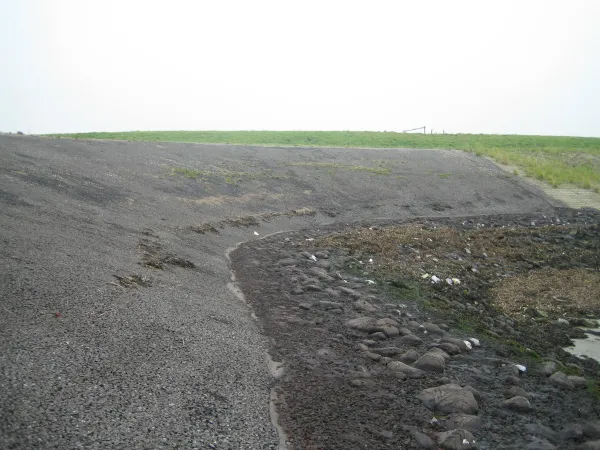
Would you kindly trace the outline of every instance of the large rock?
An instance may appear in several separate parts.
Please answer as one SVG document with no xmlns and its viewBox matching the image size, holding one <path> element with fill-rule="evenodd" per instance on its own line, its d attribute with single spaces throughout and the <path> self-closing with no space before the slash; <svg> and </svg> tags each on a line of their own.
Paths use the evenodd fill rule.
<svg viewBox="0 0 600 450">
<path fill-rule="evenodd" d="M 281 266 L 293 266 L 300 265 L 302 262 L 300 260 L 293 258 L 287 258 L 280 260 L 277 264 Z"/>
<path fill-rule="evenodd" d="M 361 297 L 361 294 L 358 292 L 350 288 L 347 288 L 342 286 L 337 288 L 338 291 L 355 299 L 357 299 Z"/>
<path fill-rule="evenodd" d="M 434 335 L 438 335 L 442 336 L 445 334 L 444 330 L 439 327 L 438 325 L 428 322 L 422 324 L 423 328 L 429 333 L 433 334 Z"/>
<path fill-rule="evenodd" d="M 416 351 L 411 349 L 402 354 L 399 358 L 402 362 L 407 364 L 411 364 L 418 360 L 419 359 L 419 355 Z"/>
<path fill-rule="evenodd" d="M 600 438 L 600 420 L 596 420 L 594 421 L 590 421 L 585 423 L 583 427 L 584 435 L 588 438 L 592 439 L 596 439 Z"/>
<path fill-rule="evenodd" d="M 503 407 L 511 410 L 523 413 L 528 412 L 532 409 L 531 405 L 528 399 L 524 397 L 520 396 L 516 396 L 503 401 Z"/>
<path fill-rule="evenodd" d="M 528 444 L 523 450 L 557 450 L 556 446 L 547 440 L 539 438 L 536 438 Z M 514 450 L 520 450 L 524 447 L 514 447 Z"/>
<path fill-rule="evenodd" d="M 329 261 L 323 260 L 319 260 L 315 263 L 319 268 L 329 269 L 331 268 L 331 264 Z"/>
<path fill-rule="evenodd" d="M 592 441 L 589 441 L 582 444 L 575 448 L 578 450 L 600 450 L 600 440 L 596 440 Z"/>
<path fill-rule="evenodd" d="M 423 342 L 422 341 L 419 337 L 416 336 L 411 334 L 412 335 L 406 335 L 401 338 L 400 338 L 399 342 L 406 345 L 419 345 Z"/>
<path fill-rule="evenodd" d="M 390 338 L 399 336 L 399 329 L 393 326 L 385 326 L 381 328 L 381 330 L 386 336 Z"/>
<path fill-rule="evenodd" d="M 343 305 L 341 303 L 330 301 L 329 301 L 322 300 L 318 302 L 319 307 L 326 310 L 333 309 L 343 309 Z"/>
<path fill-rule="evenodd" d="M 579 388 L 578 389 L 587 387 L 586 386 L 586 379 L 580 376 L 576 376 L 572 375 L 574 376 L 568 376 L 567 378 L 571 381 L 575 388 Z"/>
<path fill-rule="evenodd" d="M 391 326 L 395 327 L 399 327 L 399 325 L 397 321 L 393 319 L 389 318 L 383 318 L 377 320 L 377 325 L 382 327 Z"/>
<path fill-rule="evenodd" d="M 443 338 L 440 343 L 449 343 L 458 346 L 462 353 L 463 353 L 467 352 L 471 350 L 468 346 L 464 340 L 453 338 Z"/>
<path fill-rule="evenodd" d="M 465 414 L 459 413 L 454 413 L 449 415 L 445 421 L 445 426 L 449 429 L 462 429 L 467 430 L 473 432 L 477 431 L 483 427 L 483 421 L 481 417 L 474 415 Z"/>
<path fill-rule="evenodd" d="M 373 348 L 369 350 L 373 352 L 381 355 L 382 356 L 393 356 L 402 352 L 401 351 L 398 347 L 385 347 L 383 348 Z"/>
<path fill-rule="evenodd" d="M 473 414 L 477 412 L 478 408 L 478 404 L 472 392 L 455 384 L 446 384 L 441 386 L 429 388 L 422 391 L 418 397 L 424 404 L 430 410 L 444 414 L 458 413 Z"/>
<path fill-rule="evenodd" d="M 467 430 L 456 429 L 436 434 L 436 440 L 441 449 L 448 450 L 464 450 L 475 449 L 476 447 L 474 436 Z"/>
<path fill-rule="evenodd" d="M 346 325 L 347 327 L 366 332 L 370 333 L 378 331 L 379 327 L 377 323 L 377 319 L 372 317 L 364 316 L 346 321 Z"/>
<path fill-rule="evenodd" d="M 413 436 L 417 442 L 420 447 L 421 448 L 427 450 L 436 450 L 437 448 L 436 444 L 433 441 L 433 440 L 426 435 L 422 433 L 417 431 L 413 431 Z"/>
<path fill-rule="evenodd" d="M 557 363 L 553 361 L 547 361 L 540 365 L 540 372 L 547 376 L 549 376 L 556 372 L 558 368 Z"/>
<path fill-rule="evenodd" d="M 562 440 L 580 440 L 584 435 L 584 428 L 582 424 L 576 423 L 572 423 L 566 425 L 560 430 L 559 435 Z"/>
<path fill-rule="evenodd" d="M 516 386 L 512 386 L 509 388 L 504 392 L 504 396 L 507 398 L 511 398 L 517 396 L 521 396 L 529 399 L 530 398 L 530 394 L 526 392 L 523 388 Z"/>
<path fill-rule="evenodd" d="M 529 434 L 534 436 L 543 438 L 553 443 L 557 443 L 559 440 L 559 436 L 557 432 L 548 427 L 538 423 L 534 423 L 525 425 L 525 431 Z"/>
<path fill-rule="evenodd" d="M 450 355 L 454 355 L 462 353 L 461 352 L 460 348 L 456 345 L 451 343 L 445 342 L 437 345 L 437 347 L 445 352 Z"/>
<path fill-rule="evenodd" d="M 410 366 L 399 361 L 392 361 L 387 364 L 387 366 L 391 371 L 403 373 L 413 378 L 416 378 L 424 376 L 424 372 L 421 370 Z"/>
<path fill-rule="evenodd" d="M 433 347 L 427 351 L 427 353 L 432 354 L 438 355 L 442 357 L 446 360 L 450 358 L 450 355 L 440 348 L 436 347 Z"/>
<path fill-rule="evenodd" d="M 331 297 L 336 298 L 340 297 L 341 294 L 337 291 L 331 288 L 327 288 L 323 291 L 326 293 Z"/>
<path fill-rule="evenodd" d="M 573 389 L 574 385 L 572 381 L 570 380 L 566 374 L 560 371 L 555 373 L 549 378 L 552 383 L 563 388 L 569 389 Z"/>
<path fill-rule="evenodd" d="M 317 267 L 312 267 L 308 269 L 308 273 L 310 273 L 318 276 L 324 274 L 328 275 L 327 271 L 325 269 Z"/>
<path fill-rule="evenodd" d="M 445 359 L 442 355 L 437 353 L 427 352 L 416 361 L 413 365 L 413 367 L 426 371 L 440 373 L 444 371 L 445 367 Z"/>
<path fill-rule="evenodd" d="M 372 313 L 377 312 L 378 308 L 369 302 L 363 299 L 359 299 L 353 303 L 353 306 L 356 310 L 361 312 Z"/>
</svg>

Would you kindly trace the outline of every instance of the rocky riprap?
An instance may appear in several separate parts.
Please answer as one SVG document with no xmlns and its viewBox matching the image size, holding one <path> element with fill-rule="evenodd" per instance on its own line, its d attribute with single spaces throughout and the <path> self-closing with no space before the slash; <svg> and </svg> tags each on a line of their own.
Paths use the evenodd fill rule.
<svg viewBox="0 0 600 450">
<path fill-rule="evenodd" d="M 594 367 L 590 360 L 566 365 L 557 360 L 533 359 L 526 367 L 482 336 L 464 333 L 455 323 L 413 301 L 400 301 L 392 296 L 376 281 L 353 274 L 348 265 L 354 259 L 343 249 L 310 247 L 314 239 L 332 232 L 328 230 L 285 233 L 243 244 L 231 256 L 237 281 L 271 341 L 271 358 L 284 364 L 284 375 L 277 382 L 279 420 L 287 433 L 290 448 L 331 449 L 369 448 L 436 449 L 600 449 L 600 401 L 588 388 L 587 380 L 573 372 L 584 373 L 583 366 Z M 545 218 L 537 216 L 501 216 L 484 220 L 528 225 L 532 222 L 543 223 Z M 573 211 L 561 211 L 572 220 L 598 220 L 593 211 L 582 217 Z M 460 219 L 438 219 L 449 223 Z"/>
</svg>

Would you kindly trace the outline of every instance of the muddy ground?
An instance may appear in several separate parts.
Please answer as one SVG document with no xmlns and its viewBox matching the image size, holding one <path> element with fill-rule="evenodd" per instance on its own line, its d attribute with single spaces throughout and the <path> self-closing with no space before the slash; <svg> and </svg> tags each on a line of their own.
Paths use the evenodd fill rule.
<svg viewBox="0 0 600 450">
<path fill-rule="evenodd" d="M 277 383 L 279 418 L 286 432 L 290 448 L 338 449 L 361 448 L 472 448 L 489 449 L 596 448 L 600 434 L 600 367 L 595 360 L 573 356 L 561 349 L 583 333 L 579 327 L 600 316 L 600 212 L 593 210 L 558 209 L 548 214 L 416 219 L 401 221 L 364 221 L 356 226 L 335 226 L 276 235 L 240 246 L 232 255 L 236 279 L 270 340 L 273 360 L 280 362 L 284 372 Z M 424 389 L 453 383 L 476 391 L 477 411 L 446 411 L 426 406 L 419 397 Z M 420 361 L 434 346 L 446 350 L 443 366 Z M 351 326 L 358 318 L 389 321 L 388 327 Z M 458 349 L 448 344 L 453 339 L 477 338 L 471 349 Z M 425 369 L 416 374 L 405 367 L 398 373 L 394 360 Z M 468 420 L 459 414 L 469 412 Z"/>
</svg>

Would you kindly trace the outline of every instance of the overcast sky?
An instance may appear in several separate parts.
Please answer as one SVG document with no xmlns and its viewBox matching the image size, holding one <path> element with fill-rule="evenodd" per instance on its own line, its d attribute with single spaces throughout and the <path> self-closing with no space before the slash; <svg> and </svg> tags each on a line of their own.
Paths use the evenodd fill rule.
<svg viewBox="0 0 600 450">
<path fill-rule="evenodd" d="M 32 133 L 99 131 L 199 129 L 342 130 L 381 130 L 396 131 L 424 125 L 436 131 L 455 132 L 600 136 L 600 0 L 501 0 L 451 1 L 253 0 L 170 1 L 131 0 L 0 0 L 0 131 L 22 131 Z"/>
</svg>

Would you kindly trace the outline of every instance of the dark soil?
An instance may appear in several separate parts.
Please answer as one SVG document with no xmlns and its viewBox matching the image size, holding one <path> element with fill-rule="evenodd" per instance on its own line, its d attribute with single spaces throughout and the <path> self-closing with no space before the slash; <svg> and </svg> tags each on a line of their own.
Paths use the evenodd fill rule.
<svg viewBox="0 0 600 450">
<path fill-rule="evenodd" d="M 473 431 L 478 449 L 573 448 L 598 437 L 589 422 L 600 419 L 599 365 L 595 360 L 571 356 L 561 348 L 583 332 L 574 325 L 587 324 L 587 319 L 599 316 L 600 212 L 592 210 L 557 209 L 553 215 L 508 215 L 459 218 L 412 219 L 402 222 L 363 223 L 317 230 L 279 234 L 243 244 L 231 254 L 236 279 L 272 342 L 271 356 L 286 367 L 277 384 L 279 420 L 286 431 L 291 448 L 438 448 L 476 448 L 441 444 L 439 432 L 456 428 L 445 416 L 428 410 L 417 397 L 423 389 L 451 382 L 476 389 L 482 425 Z M 448 358 L 443 372 L 425 372 L 420 378 L 409 378 L 388 368 L 389 358 L 372 359 L 366 349 L 396 347 L 403 352 L 412 348 L 420 355 L 439 343 L 440 334 L 424 332 L 423 324 L 436 323 L 447 338 L 478 338 L 482 345 Z M 371 334 L 348 327 L 347 320 L 363 316 L 392 320 L 419 339 L 411 345 L 400 337 Z M 529 412 L 518 412 L 502 406 L 516 387 L 524 389 L 531 404 Z M 580 388 L 557 384 L 548 375 L 558 371 L 579 376 Z M 544 363 L 555 362 L 556 369 L 543 374 Z M 374 309 L 364 312 L 356 300 L 367 302 Z M 447 284 L 446 279 L 459 279 L 461 284 Z M 439 441 L 436 446 L 418 433 Z M 433 284 L 432 274 L 442 280 Z M 527 368 L 520 373 L 517 363 Z"/>
</svg>

